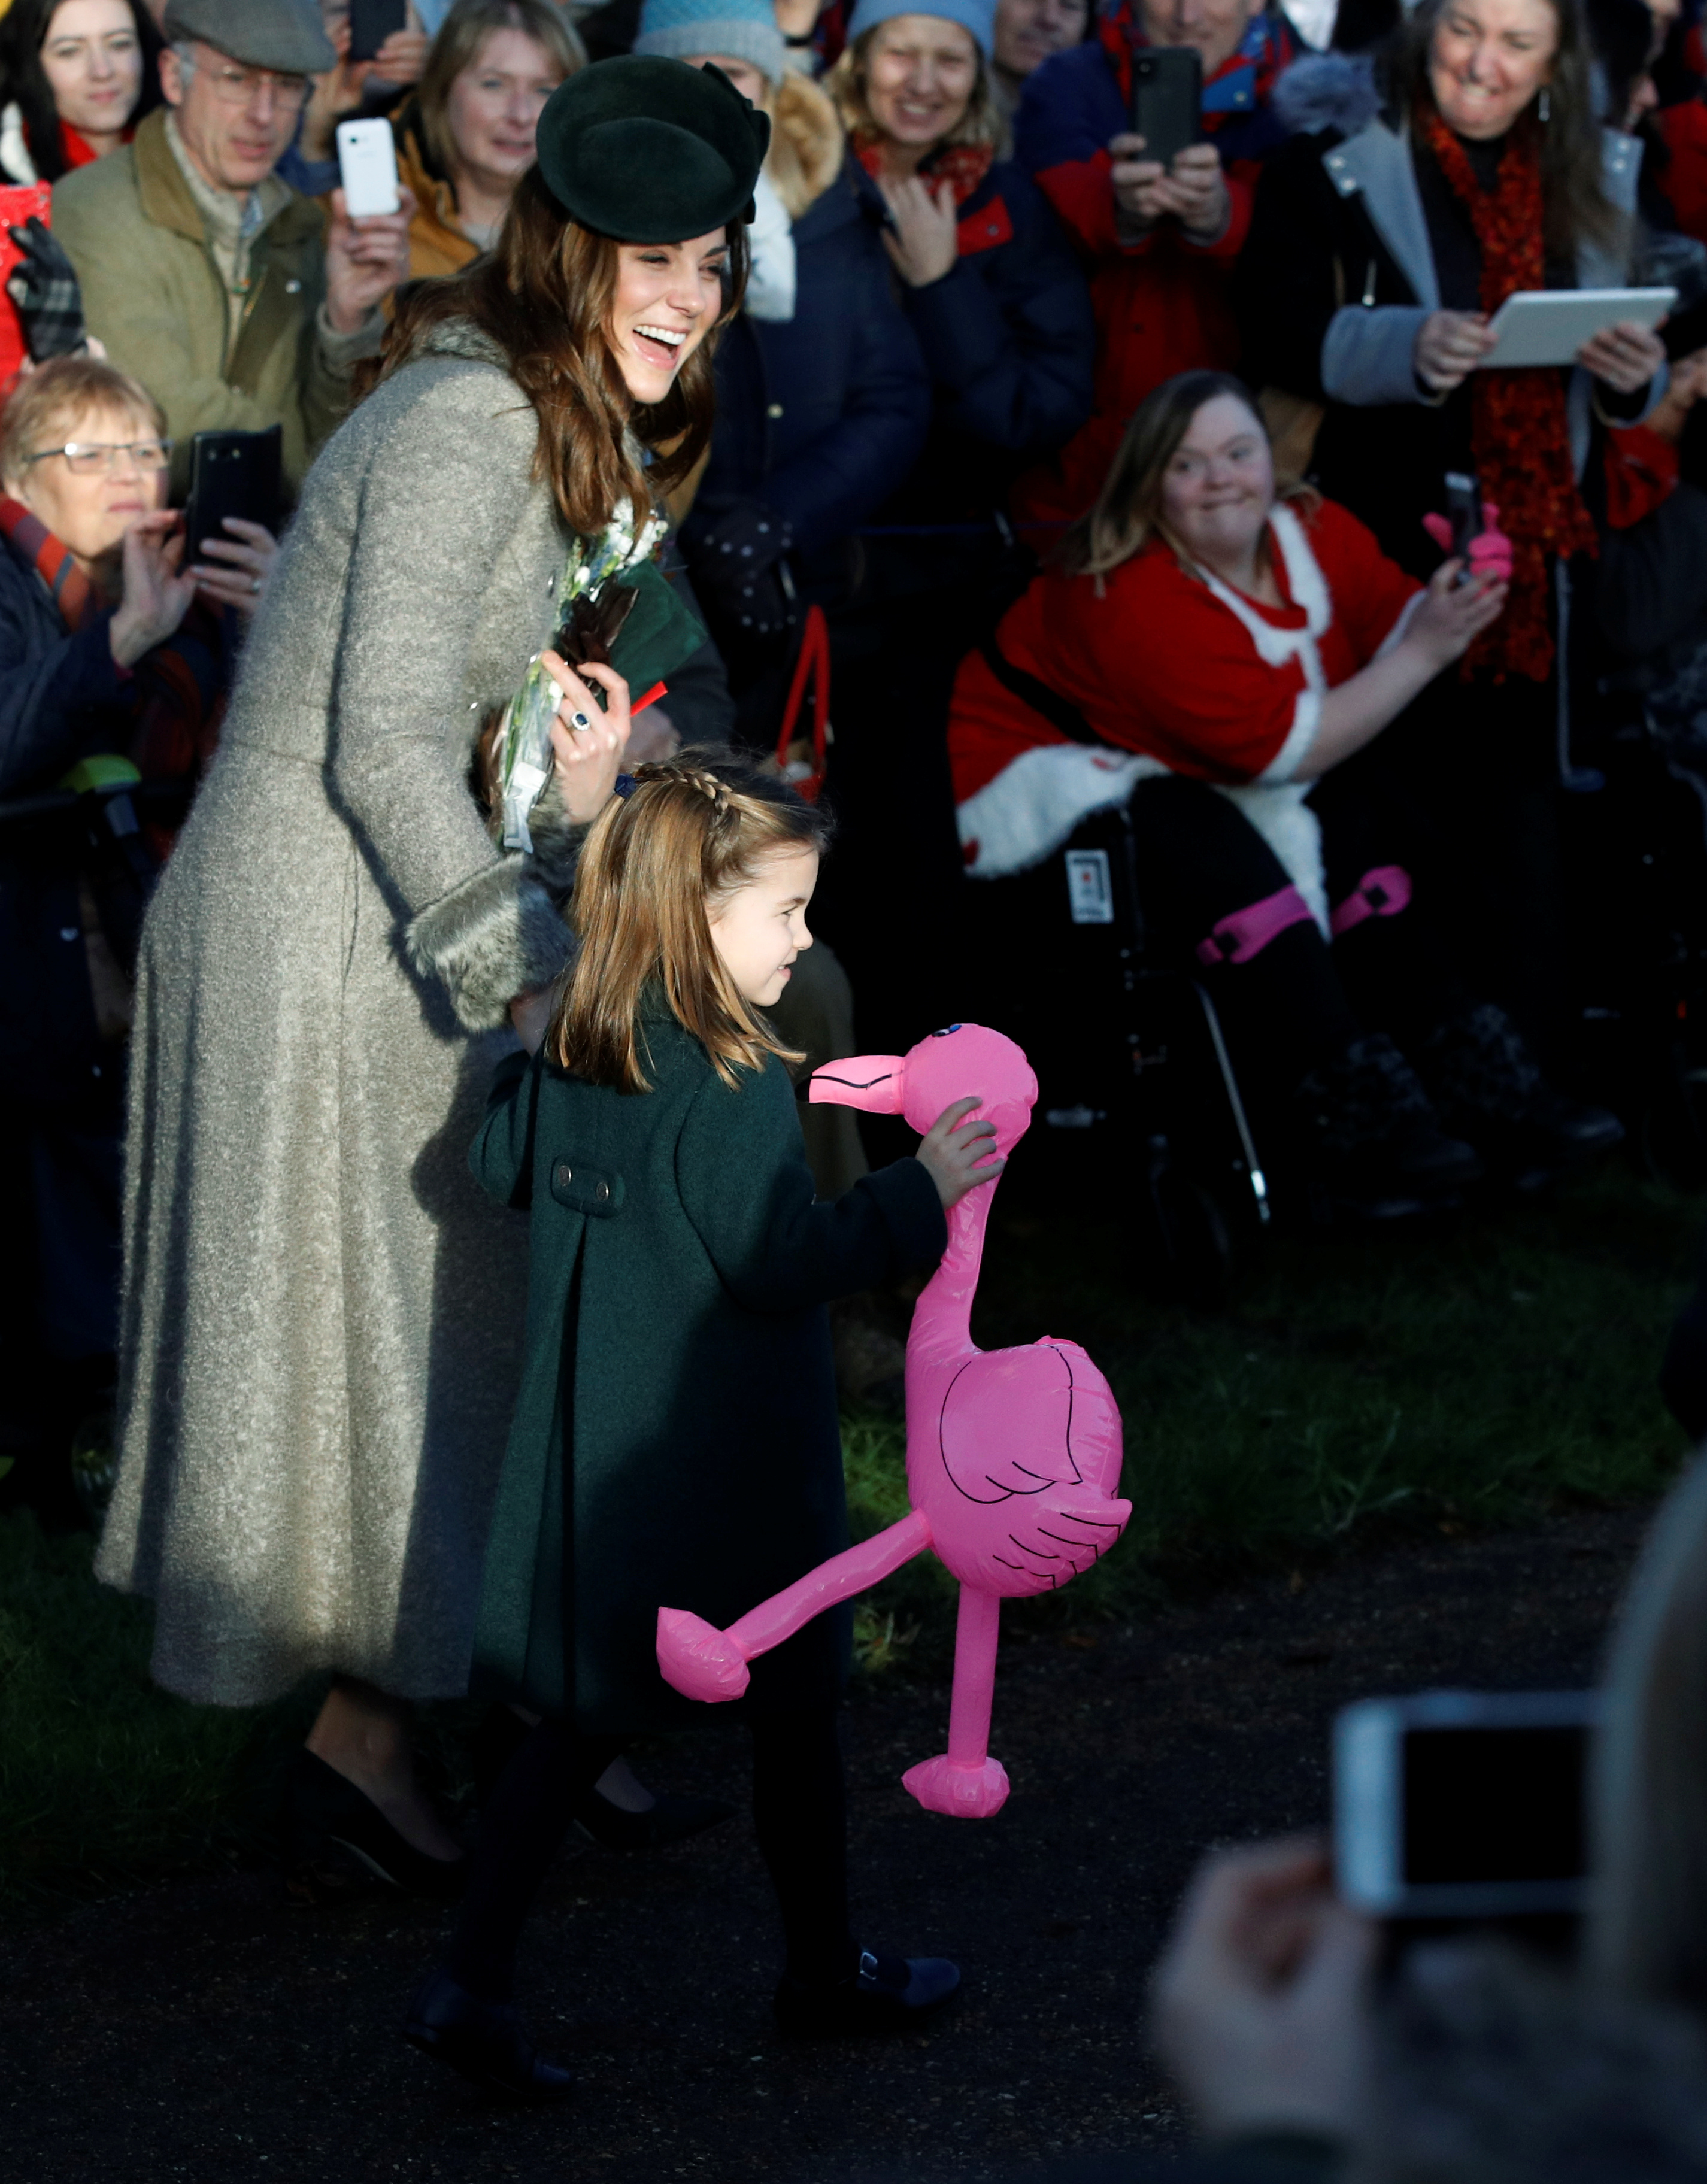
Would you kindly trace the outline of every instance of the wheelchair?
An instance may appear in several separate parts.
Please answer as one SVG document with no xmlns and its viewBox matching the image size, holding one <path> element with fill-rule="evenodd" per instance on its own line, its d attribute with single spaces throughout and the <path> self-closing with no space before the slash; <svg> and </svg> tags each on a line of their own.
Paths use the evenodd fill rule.
<svg viewBox="0 0 1707 2184">
<path fill-rule="evenodd" d="M 1009 1184 L 1021 1200 L 1057 1204 L 1071 1195 L 1113 1204 L 1124 1228 L 1134 1277 L 1158 1297 L 1210 1310 L 1225 1304 L 1236 1275 L 1258 1251 L 1272 1216 L 1269 1181 L 1213 1002 L 1202 983 L 1147 945 L 1130 818 L 1124 805 L 1084 820 L 1068 844 L 1032 872 L 996 882 L 968 882 L 980 947 L 997 970 L 983 1020 L 1015 1037 L 1031 1057 L 1040 1089 L 1030 1139 Z"/>
</svg>

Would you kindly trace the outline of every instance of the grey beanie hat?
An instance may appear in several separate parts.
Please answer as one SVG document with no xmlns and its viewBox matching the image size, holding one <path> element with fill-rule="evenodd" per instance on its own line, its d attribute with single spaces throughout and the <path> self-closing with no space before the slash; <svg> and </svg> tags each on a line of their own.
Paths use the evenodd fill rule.
<svg viewBox="0 0 1707 2184">
<path fill-rule="evenodd" d="M 169 0 L 163 26 L 166 42 L 196 41 L 209 45 L 241 64 L 286 75 L 307 75 L 326 72 L 337 67 L 337 53 L 312 0 Z"/>
<path fill-rule="evenodd" d="M 750 63 L 773 84 L 780 83 L 786 71 L 786 47 L 774 15 L 772 0 L 644 0 L 633 53 L 686 60 L 722 55 Z"/>
</svg>

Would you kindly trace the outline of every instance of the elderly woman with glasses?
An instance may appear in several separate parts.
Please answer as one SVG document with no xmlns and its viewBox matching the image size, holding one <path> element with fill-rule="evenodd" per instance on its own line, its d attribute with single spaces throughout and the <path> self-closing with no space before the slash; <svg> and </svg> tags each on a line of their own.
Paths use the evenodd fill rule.
<svg viewBox="0 0 1707 2184">
<path fill-rule="evenodd" d="M 273 548 L 258 526 L 226 548 L 225 566 L 185 566 L 176 516 L 165 508 L 170 447 L 160 411 L 142 385 L 103 361 L 58 359 L 27 377 L 0 415 L 0 1196 L 28 1213 L 0 1289 L 0 1341 L 30 1359 L 28 1384 L 47 1395 L 34 1455 L 43 1468 L 37 1499 L 65 1492 L 62 1463 L 71 1430 L 110 1379 L 117 1303 L 122 1044 L 130 1015 L 129 967 L 148 883 L 170 841 L 169 829 L 211 749 L 230 673 L 234 625 L 221 604 L 254 605 Z M 125 760 L 149 783 L 180 784 L 178 801 L 71 800 L 98 756 Z M 14 1388 L 27 1384 L 0 1349 L 0 1381 Z"/>
</svg>

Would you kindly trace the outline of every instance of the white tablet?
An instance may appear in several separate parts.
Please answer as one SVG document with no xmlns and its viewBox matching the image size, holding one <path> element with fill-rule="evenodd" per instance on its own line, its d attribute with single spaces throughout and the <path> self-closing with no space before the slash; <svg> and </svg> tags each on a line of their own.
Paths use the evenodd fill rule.
<svg viewBox="0 0 1707 2184">
<path fill-rule="evenodd" d="M 1498 345 L 1482 359 L 1478 369 L 1564 365 L 1573 362 L 1582 346 L 1596 334 L 1618 324 L 1632 323 L 1648 329 L 1659 325 L 1676 304 L 1679 293 L 1674 287 L 1520 292 L 1512 294 L 1490 322 Z"/>
</svg>

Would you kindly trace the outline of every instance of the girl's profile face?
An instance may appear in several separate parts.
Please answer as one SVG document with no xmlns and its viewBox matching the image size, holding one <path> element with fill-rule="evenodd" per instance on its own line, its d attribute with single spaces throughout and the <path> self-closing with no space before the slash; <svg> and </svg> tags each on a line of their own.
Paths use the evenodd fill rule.
<svg viewBox="0 0 1707 2184">
<path fill-rule="evenodd" d="M 787 988 L 796 956 L 813 943 L 804 915 L 816 885 L 819 861 L 816 850 L 780 851 L 766 859 L 749 880 L 706 909 L 711 935 L 720 961 L 743 998 L 757 1007 L 774 1006 Z"/>
<path fill-rule="evenodd" d="M 722 274 L 729 254 L 726 231 L 720 229 L 688 242 L 655 245 L 622 244 L 608 333 L 625 383 L 636 403 L 655 405 L 666 398 L 683 363 L 717 320 L 723 305 Z"/>
</svg>

